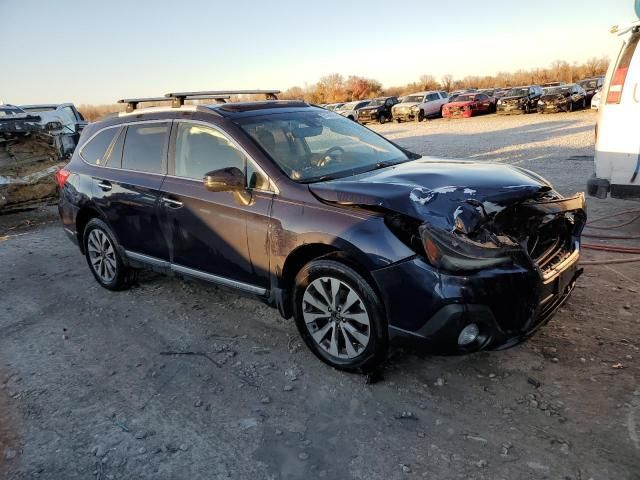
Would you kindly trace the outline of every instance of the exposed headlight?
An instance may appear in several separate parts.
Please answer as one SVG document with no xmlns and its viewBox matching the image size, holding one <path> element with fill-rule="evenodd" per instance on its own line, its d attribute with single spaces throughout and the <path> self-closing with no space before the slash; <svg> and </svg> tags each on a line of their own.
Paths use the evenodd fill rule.
<svg viewBox="0 0 640 480">
<path fill-rule="evenodd" d="M 419 106 L 417 105 L 413 105 L 411 108 L 412 111 L 417 111 L 419 108 Z"/>
<path fill-rule="evenodd" d="M 499 99 L 497 102 L 497 104 L 502 104 L 502 100 Z"/>
<path fill-rule="evenodd" d="M 540 105 L 544 105 L 544 101 L 540 100 L 538 100 L 537 104 Z"/>
<path fill-rule="evenodd" d="M 426 224 L 419 226 L 419 231 L 427 258 L 430 264 L 438 268 L 451 272 L 462 272 L 494 267 L 511 263 L 513 254 L 516 250 L 512 247 L 498 247 L 479 243 L 465 237 L 434 228 Z"/>
</svg>

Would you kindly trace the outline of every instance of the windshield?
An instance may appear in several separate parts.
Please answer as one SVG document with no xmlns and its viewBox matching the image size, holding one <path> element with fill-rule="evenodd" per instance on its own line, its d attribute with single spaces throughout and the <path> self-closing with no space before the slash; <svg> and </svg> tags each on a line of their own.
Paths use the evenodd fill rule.
<svg viewBox="0 0 640 480">
<path fill-rule="evenodd" d="M 595 89 L 597 86 L 597 80 L 590 80 L 586 81 L 582 81 L 578 83 L 585 89 Z"/>
<path fill-rule="evenodd" d="M 455 99 L 456 102 L 463 102 L 474 101 L 475 99 L 475 95 L 462 94 L 456 96 Z"/>
<path fill-rule="evenodd" d="M 526 88 L 513 88 L 508 91 L 505 96 L 509 97 L 510 96 L 527 96 L 528 94 L 528 89 Z"/>
<path fill-rule="evenodd" d="M 571 88 L 572 87 L 568 86 L 570 87 L 564 86 L 560 87 L 554 87 L 546 88 L 544 92 L 546 95 L 555 94 L 561 94 L 565 93 L 570 92 Z"/>
<path fill-rule="evenodd" d="M 36 106 L 32 107 L 23 107 L 23 109 L 27 112 L 40 112 L 51 111 L 55 111 L 56 109 L 55 107 L 47 106 Z"/>
<path fill-rule="evenodd" d="M 383 99 L 374 99 L 370 101 L 369 106 L 380 106 L 385 104 L 386 99 L 382 98 Z"/>
<path fill-rule="evenodd" d="M 332 112 L 314 109 L 308 111 L 255 117 L 239 120 L 239 125 L 272 159 L 291 179 L 301 182 L 310 182 L 349 176 L 376 168 L 409 160 L 405 153 L 383 138 L 355 122 Z"/>
<path fill-rule="evenodd" d="M 404 103 L 422 103 L 423 101 L 424 96 L 422 95 L 411 95 L 404 97 L 403 102 Z"/>
<path fill-rule="evenodd" d="M 362 106 L 360 101 L 354 101 L 356 102 L 352 102 L 344 104 L 338 108 L 336 109 L 343 110 L 353 110 L 358 107 Z"/>
</svg>

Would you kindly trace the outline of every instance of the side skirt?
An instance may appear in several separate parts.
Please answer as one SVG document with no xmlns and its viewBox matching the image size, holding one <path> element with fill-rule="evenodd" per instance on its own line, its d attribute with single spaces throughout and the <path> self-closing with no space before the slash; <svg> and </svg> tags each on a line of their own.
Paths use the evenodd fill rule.
<svg viewBox="0 0 640 480">
<path fill-rule="evenodd" d="M 130 251 L 125 251 L 127 258 L 132 261 L 141 263 L 164 271 L 168 271 L 200 279 L 212 283 L 232 288 L 255 295 L 266 296 L 268 292 L 265 288 L 205 272 L 169 262 L 158 258 Z"/>
</svg>

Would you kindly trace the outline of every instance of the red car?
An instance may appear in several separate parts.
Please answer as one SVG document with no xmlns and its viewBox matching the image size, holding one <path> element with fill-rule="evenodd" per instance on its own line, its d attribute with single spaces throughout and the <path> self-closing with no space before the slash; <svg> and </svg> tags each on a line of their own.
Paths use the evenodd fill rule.
<svg viewBox="0 0 640 480">
<path fill-rule="evenodd" d="M 480 93 L 469 93 L 457 96 L 453 102 L 446 104 L 443 108 L 442 113 L 443 117 L 449 118 L 462 117 L 469 117 L 483 113 L 489 113 L 495 111 L 495 99 L 484 94 Z"/>
</svg>

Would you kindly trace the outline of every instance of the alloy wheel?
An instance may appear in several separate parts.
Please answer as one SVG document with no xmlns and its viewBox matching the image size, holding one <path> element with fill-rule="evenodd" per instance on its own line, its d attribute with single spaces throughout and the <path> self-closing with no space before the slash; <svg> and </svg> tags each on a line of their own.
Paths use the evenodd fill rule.
<svg viewBox="0 0 640 480">
<path fill-rule="evenodd" d="M 333 357 L 340 359 L 351 359 L 356 357 L 364 351 L 369 343 L 371 333 L 370 320 L 362 298 L 349 286 L 341 280 L 331 277 L 320 277 L 311 282 L 306 288 L 302 300 L 302 313 L 306 327 L 313 340 L 320 348 Z"/>
<path fill-rule="evenodd" d="M 117 261 L 114 248 L 108 236 L 102 231 L 98 229 L 92 229 L 88 236 L 87 243 L 87 249 L 91 266 L 98 277 L 105 283 L 109 283 L 113 281 L 117 274 Z"/>
</svg>

